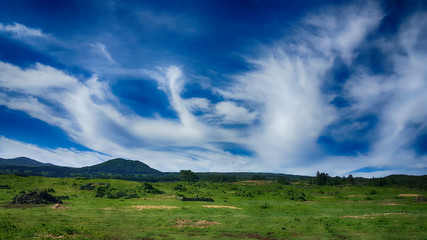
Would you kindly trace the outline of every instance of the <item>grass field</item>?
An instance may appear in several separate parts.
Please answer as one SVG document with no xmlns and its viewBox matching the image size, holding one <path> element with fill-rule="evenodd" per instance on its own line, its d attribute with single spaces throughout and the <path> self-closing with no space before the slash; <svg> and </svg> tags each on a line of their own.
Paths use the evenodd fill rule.
<svg viewBox="0 0 427 240">
<path fill-rule="evenodd" d="M 7 185 L 11 189 L 0 189 L 0 239 L 265 239 L 427 239 L 427 204 L 414 202 L 415 197 L 419 195 L 426 196 L 425 191 L 400 187 L 332 186 L 298 185 L 286 186 L 267 181 L 251 181 L 232 183 L 208 183 L 200 182 L 192 184 L 172 182 L 151 184 L 163 194 L 152 194 L 145 190 L 143 183 L 119 180 L 64 178 L 22 177 L 10 175 L 0 175 L 0 185 Z M 68 195 L 69 199 L 64 201 L 63 208 L 53 209 L 52 205 L 19 205 L 11 204 L 13 197 L 23 191 L 29 191 L 36 188 L 50 190 L 54 196 Z M 97 190 L 80 190 L 80 186 L 89 183 L 109 183 L 112 190 L 138 194 L 140 198 L 126 198 L 112 199 L 105 197 L 95 197 Z M 216 202 L 185 202 L 177 200 L 176 195 L 191 197 L 212 197 Z"/>
</svg>

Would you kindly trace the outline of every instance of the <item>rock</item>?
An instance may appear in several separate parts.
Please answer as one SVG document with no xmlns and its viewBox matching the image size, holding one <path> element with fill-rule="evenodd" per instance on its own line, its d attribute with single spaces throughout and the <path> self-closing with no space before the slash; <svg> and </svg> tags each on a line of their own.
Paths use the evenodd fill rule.
<svg viewBox="0 0 427 240">
<path fill-rule="evenodd" d="M 418 197 L 414 199 L 414 202 L 425 202 L 426 200 L 426 198 L 420 195 Z"/>
<path fill-rule="evenodd" d="M 36 189 L 28 193 L 24 193 L 20 195 L 15 196 L 13 199 L 12 203 L 15 204 L 43 204 L 58 203 L 62 203 L 62 200 L 50 194 L 45 190 L 40 190 Z"/>
<path fill-rule="evenodd" d="M 186 197 L 180 197 L 179 200 L 184 201 L 202 201 L 209 202 L 213 202 L 215 201 L 211 198 L 199 197 L 192 198 Z"/>
</svg>

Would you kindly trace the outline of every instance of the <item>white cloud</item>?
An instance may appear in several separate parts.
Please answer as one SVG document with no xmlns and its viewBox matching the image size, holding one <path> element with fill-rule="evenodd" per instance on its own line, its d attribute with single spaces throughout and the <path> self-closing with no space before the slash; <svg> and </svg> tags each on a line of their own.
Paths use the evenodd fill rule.
<svg viewBox="0 0 427 240">
<path fill-rule="evenodd" d="M 168 85 L 168 95 L 172 105 L 179 116 L 179 121 L 157 118 L 153 119 L 143 118 L 129 111 L 121 111 L 126 108 L 121 105 L 112 93 L 108 85 L 100 80 L 95 76 L 85 81 L 81 81 L 60 71 L 44 65 L 39 64 L 27 69 L 22 69 L 13 65 L 0 62 L 0 87 L 7 88 L 7 92 L 0 94 L 0 103 L 12 109 L 24 111 L 32 117 L 37 118 L 62 129 L 77 142 L 87 147 L 111 156 L 145 159 L 150 159 L 146 162 L 154 166 L 163 165 L 175 158 L 177 162 L 194 161 L 197 155 L 201 163 L 193 163 L 201 168 L 207 164 L 207 157 L 200 157 L 206 154 L 204 149 L 218 150 L 207 143 L 213 139 L 220 141 L 231 138 L 233 134 L 220 129 L 213 129 L 198 122 L 189 110 L 186 100 L 182 99 L 180 94 L 183 83 L 182 73 L 177 67 L 168 68 L 162 73 L 164 80 Z M 162 153 L 166 148 L 202 146 L 203 150 L 191 150 L 192 153 L 184 151 L 183 153 Z M 200 99 L 195 101 L 202 105 L 204 101 Z M 220 153 L 214 153 L 221 155 L 225 154 L 219 149 Z M 169 163 L 169 167 L 174 165 Z"/>
<path fill-rule="evenodd" d="M 320 133 L 335 117 L 335 110 L 328 105 L 320 89 L 321 81 L 324 72 L 332 65 L 328 60 L 319 58 L 314 55 L 305 58 L 286 53 L 282 48 L 270 49 L 270 54 L 259 60 L 253 62 L 257 64 L 257 70 L 235 77 L 237 83 L 226 91 L 220 91 L 226 98 L 257 103 L 262 106 L 259 110 L 259 118 L 260 124 L 254 127 L 246 138 L 246 142 L 256 151 L 258 156 L 269 164 L 286 166 L 300 161 L 306 157 L 305 155 L 314 150 L 315 142 Z"/>
<path fill-rule="evenodd" d="M 210 103 L 208 99 L 202 98 L 190 98 L 185 100 L 186 107 L 192 112 L 195 111 L 205 111 L 209 110 L 210 106 Z"/>
<path fill-rule="evenodd" d="M 418 166 L 421 170 L 427 167 L 427 159 L 416 154 L 410 145 L 421 131 L 427 128 L 427 109 L 421 106 L 427 106 L 427 99 L 426 95 L 427 89 L 427 70 L 424 65 L 427 60 L 425 49 L 420 48 L 419 42 L 424 40 L 418 37 L 423 34 L 423 29 L 427 24 L 427 13 L 417 13 L 401 25 L 400 34 L 394 38 L 389 38 L 379 42 L 383 45 L 377 46 L 386 48 L 392 63 L 394 73 L 390 75 L 371 75 L 363 69 L 358 70 L 345 86 L 348 97 L 356 103 L 349 109 L 356 115 L 370 114 L 374 113 L 380 117 L 376 131 L 377 138 L 367 156 L 372 160 L 368 163 L 374 166 L 387 164 L 397 167 L 403 162 L 408 166 Z M 401 49 L 389 48 L 389 45 L 400 45 Z"/>
<path fill-rule="evenodd" d="M 15 22 L 14 24 L 6 25 L 2 23 L 0 23 L 0 32 L 10 33 L 13 37 L 20 38 L 36 37 L 43 38 L 47 37 L 47 35 L 43 33 L 40 29 L 30 28 L 24 25 Z"/>
<path fill-rule="evenodd" d="M 109 61 L 110 63 L 114 64 L 115 62 L 111 55 L 111 54 L 107 49 L 106 45 L 98 42 L 91 44 L 92 50 L 92 51 L 94 54 L 102 57 Z"/>
<path fill-rule="evenodd" d="M 310 44 L 310 48 L 317 51 L 320 55 L 331 54 L 335 55 L 334 51 L 337 51 L 347 63 L 351 62 L 355 54 L 354 50 L 365 38 L 368 34 L 378 27 L 384 15 L 376 2 L 370 1 L 363 1 L 361 2 L 340 7 L 332 7 L 327 9 L 323 9 L 317 14 L 312 14 L 306 17 L 303 22 L 303 27 L 310 30 L 302 31 L 303 40 Z M 297 35 L 297 39 L 302 36 Z"/>
<path fill-rule="evenodd" d="M 234 103 L 233 102 L 225 101 L 226 102 L 221 102 L 217 103 L 215 107 L 216 113 L 218 115 L 223 116 L 223 123 L 230 124 L 245 124 L 253 122 L 256 116 L 256 113 L 252 113 L 247 110 L 246 108 L 238 106 Z"/>
<path fill-rule="evenodd" d="M 344 9 L 330 9 L 319 14 L 308 16 L 297 26 L 307 30 L 298 30 L 297 36 L 263 49 L 263 54 L 249 60 L 252 70 L 233 76 L 229 88 L 213 90 L 225 99 L 217 104 L 205 98 L 182 98 L 187 78 L 179 67 L 156 68 L 136 71 L 131 74 L 147 76 L 157 82 L 160 90 L 167 94 L 170 106 L 177 114 L 178 119 L 145 118 L 133 113 L 114 96 L 108 84 L 94 75 L 89 79 L 78 79 L 54 68 L 40 64 L 24 69 L 0 61 L 0 87 L 5 89 L 0 95 L 0 104 L 9 108 L 23 111 L 34 117 L 61 128 L 78 143 L 112 157 L 139 159 L 160 170 L 167 171 L 176 171 L 182 168 L 190 168 L 197 171 L 276 171 L 300 174 L 313 174 L 318 170 L 328 172 L 332 175 L 342 175 L 367 166 L 405 168 L 401 163 L 407 163 L 420 169 L 426 169 L 426 158 L 418 156 L 406 146 L 415 133 L 426 127 L 427 111 L 421 106 L 427 106 L 426 85 L 427 74 L 424 64 L 427 58 L 425 52 L 419 50 L 423 34 L 423 26 L 427 26 L 425 14 L 417 14 L 401 27 L 400 35 L 395 39 L 386 39 L 382 42 L 396 41 L 405 54 L 395 51 L 390 52 L 394 75 L 373 75 L 363 68 L 357 68 L 344 86 L 346 97 L 354 101 L 353 105 L 343 110 L 337 109 L 329 103 L 333 96 L 326 95 L 322 90 L 326 74 L 333 66 L 335 58 L 343 58 L 347 64 L 351 64 L 357 54 L 356 49 L 381 22 L 383 15 L 377 4 L 369 4 L 365 6 L 352 5 Z M 374 112 L 379 115 L 378 139 L 366 155 L 347 157 L 323 157 L 316 142 L 327 126 L 347 114 L 354 118 Z M 105 157 L 90 153 L 59 149 L 45 149 L 25 143 L 21 143 L 2 137 L 0 141 L 11 148 L 0 146 L 5 156 L 14 157 L 12 153 L 20 147 L 30 149 L 27 156 L 53 161 L 57 155 L 76 156 L 74 161 L 65 159 L 75 166 L 84 164 L 83 155 L 95 162 Z M 216 146 L 217 142 L 228 142 L 246 147 L 254 152 L 254 156 L 236 156 Z M 94 53 L 114 64 L 113 59 L 104 44 L 98 42 L 92 45 Z M 362 130 L 368 123 L 352 123 L 334 131 L 344 137 L 345 132 Z M 242 123 L 247 125 L 241 128 L 221 128 L 224 123 Z M 170 24 L 168 19 L 156 19 L 160 25 Z M 417 129 L 408 128 L 414 122 Z M 407 172 L 418 172 L 408 168 Z"/>
<path fill-rule="evenodd" d="M 42 148 L 36 145 L 25 143 L 20 142 L 15 140 L 9 139 L 3 136 L 0 136 L 0 156 L 3 158 L 12 158 L 24 156 L 46 163 L 50 163 L 61 166 L 69 166 L 73 167 L 86 166 L 97 164 L 101 162 L 110 158 L 108 155 L 87 151 L 80 151 L 73 149 L 58 148 L 54 149 Z"/>
<path fill-rule="evenodd" d="M 60 71 L 51 67 L 37 63 L 33 68 L 28 69 L 24 70 L 18 67 L 8 63 L 0 62 L 0 85 L 5 88 L 8 88 L 14 91 L 17 91 L 21 93 L 34 94 L 40 94 L 47 89 L 61 88 L 61 89 L 73 87 L 76 82 L 76 80 L 71 77 L 64 74 Z"/>
</svg>

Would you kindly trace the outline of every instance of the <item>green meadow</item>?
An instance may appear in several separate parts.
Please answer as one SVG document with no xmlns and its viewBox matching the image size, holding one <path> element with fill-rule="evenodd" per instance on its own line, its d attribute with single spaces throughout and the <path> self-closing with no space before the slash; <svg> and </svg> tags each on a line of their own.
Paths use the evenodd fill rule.
<svg viewBox="0 0 427 240">
<path fill-rule="evenodd" d="M 231 183 L 185 182 L 176 182 L 144 183 L 132 181 L 109 179 L 22 177 L 11 175 L 0 175 L 0 219 L 0 239 L 260 239 L 264 240 L 285 239 L 427 239 L 427 202 L 414 202 L 417 196 L 427 196 L 424 190 L 393 186 L 376 187 L 347 185 L 337 186 L 320 186 L 295 182 L 291 185 L 281 185 L 274 181 L 243 181 Z M 36 189 L 46 189 L 52 196 L 64 196 L 63 204 L 53 209 L 54 204 L 12 204 L 13 198 L 17 195 Z M 180 201 L 181 196 L 213 198 L 214 202 Z M 80 189 L 92 182 L 93 189 Z"/>
</svg>

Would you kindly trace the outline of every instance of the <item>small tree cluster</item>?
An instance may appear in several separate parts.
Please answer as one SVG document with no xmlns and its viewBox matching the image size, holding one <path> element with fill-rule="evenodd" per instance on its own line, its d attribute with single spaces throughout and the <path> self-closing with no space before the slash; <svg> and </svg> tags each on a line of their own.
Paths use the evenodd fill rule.
<svg viewBox="0 0 427 240">
<path fill-rule="evenodd" d="M 190 184 L 195 182 L 199 179 L 197 175 L 193 172 L 190 170 L 181 170 L 179 176 L 179 180 L 184 182 L 188 182 Z"/>
</svg>

